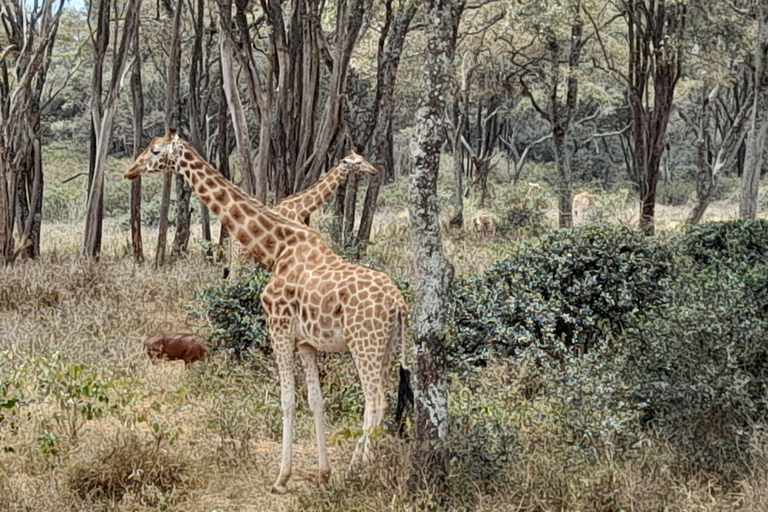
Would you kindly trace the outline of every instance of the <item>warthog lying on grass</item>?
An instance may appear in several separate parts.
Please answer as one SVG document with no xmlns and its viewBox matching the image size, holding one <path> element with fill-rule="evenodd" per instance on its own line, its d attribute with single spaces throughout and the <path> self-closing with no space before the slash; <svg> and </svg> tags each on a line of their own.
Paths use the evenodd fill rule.
<svg viewBox="0 0 768 512">
<path fill-rule="evenodd" d="M 202 341 L 193 335 L 188 333 L 172 333 L 158 332 L 147 338 L 144 343 L 148 356 L 153 359 L 183 360 L 187 367 L 197 360 L 207 358 L 209 354 Z"/>
</svg>

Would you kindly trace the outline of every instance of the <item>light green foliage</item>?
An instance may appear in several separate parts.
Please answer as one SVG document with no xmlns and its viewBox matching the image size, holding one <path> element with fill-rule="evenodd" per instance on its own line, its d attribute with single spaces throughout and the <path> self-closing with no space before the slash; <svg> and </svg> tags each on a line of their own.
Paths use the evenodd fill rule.
<svg viewBox="0 0 768 512">
<path fill-rule="evenodd" d="M 113 379 L 99 375 L 98 372 L 84 364 L 78 363 L 73 364 L 66 361 L 61 354 L 56 353 L 50 360 L 40 360 L 35 362 L 35 372 L 38 376 L 38 385 L 42 397 L 53 399 L 59 408 L 52 417 L 58 428 L 58 433 L 69 437 L 71 441 L 76 441 L 80 432 L 87 421 L 97 419 L 109 414 L 118 414 L 126 404 L 116 400 L 112 391 L 114 383 Z"/>
</svg>

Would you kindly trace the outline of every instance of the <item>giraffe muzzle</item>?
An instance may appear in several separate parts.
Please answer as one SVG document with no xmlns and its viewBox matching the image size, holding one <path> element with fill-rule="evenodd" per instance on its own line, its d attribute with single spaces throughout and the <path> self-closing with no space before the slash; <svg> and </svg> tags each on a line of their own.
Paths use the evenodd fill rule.
<svg viewBox="0 0 768 512">
<path fill-rule="evenodd" d="M 132 180 L 136 178 L 140 175 L 140 171 L 138 167 L 134 166 L 130 168 L 124 173 L 124 178 L 127 179 Z"/>
</svg>

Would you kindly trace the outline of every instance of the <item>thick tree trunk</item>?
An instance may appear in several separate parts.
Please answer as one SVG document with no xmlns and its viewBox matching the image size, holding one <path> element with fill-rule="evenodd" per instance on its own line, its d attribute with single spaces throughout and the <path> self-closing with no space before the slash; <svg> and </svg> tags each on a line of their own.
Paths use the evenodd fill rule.
<svg viewBox="0 0 768 512">
<path fill-rule="evenodd" d="M 766 136 L 768 129 L 768 67 L 765 62 L 768 57 L 768 0 L 759 0 L 757 44 L 754 59 L 754 96 L 749 133 L 747 137 L 745 160 L 740 195 L 739 215 L 743 218 L 755 218 L 757 214 L 757 207 L 758 189 L 763 159 Z"/>
<path fill-rule="evenodd" d="M 133 141 L 134 149 L 133 154 L 134 160 L 143 150 L 143 123 L 144 111 L 143 94 L 141 78 L 140 31 L 138 25 L 133 38 L 133 49 L 134 59 L 130 82 L 133 111 Z M 130 218 L 131 235 L 134 258 L 138 264 L 144 262 L 144 256 L 141 223 L 141 199 L 142 195 L 141 176 L 131 181 Z"/>
<path fill-rule="evenodd" d="M 409 188 L 411 249 L 414 259 L 416 303 L 413 314 L 415 337 L 415 436 L 429 448 L 420 452 L 425 459 L 420 462 L 441 482 L 448 472 L 448 462 L 437 447 L 436 441 L 447 438 L 448 427 L 446 357 L 444 343 L 446 327 L 446 304 L 453 268 L 446 258 L 442 244 L 437 203 L 437 182 L 444 131 L 444 117 L 459 21 L 464 4 L 463 0 L 427 0 L 425 4 L 425 16 L 430 22 L 425 28 L 427 41 L 421 97 L 411 144 L 412 169 Z"/>
</svg>

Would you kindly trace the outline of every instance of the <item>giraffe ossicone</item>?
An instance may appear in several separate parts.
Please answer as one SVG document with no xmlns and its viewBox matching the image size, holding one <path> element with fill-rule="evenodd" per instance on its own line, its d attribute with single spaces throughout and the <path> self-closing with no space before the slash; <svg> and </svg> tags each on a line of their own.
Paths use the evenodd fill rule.
<svg viewBox="0 0 768 512">
<path fill-rule="evenodd" d="M 398 345 L 403 346 L 407 320 L 407 307 L 401 293 L 386 274 L 343 260 L 328 247 L 316 231 L 267 207 L 224 178 L 205 161 L 193 147 L 172 131 L 162 137 L 155 138 L 124 175 L 129 180 L 146 173 L 177 172 L 183 175 L 199 198 L 220 220 L 233 236 L 273 273 L 261 297 L 267 320 L 280 378 L 283 427 L 280 472 L 272 490 L 284 493 L 292 468 L 293 429 L 295 410 L 294 387 L 294 351 L 298 350 L 304 369 L 308 392 L 309 407 L 314 419 L 321 481 L 327 481 L 330 475 L 323 418 L 324 412 L 317 362 L 317 351 L 350 352 L 357 368 L 365 398 L 363 433 L 355 452 L 355 460 L 366 461 L 370 455 L 371 434 L 381 425 L 386 408 L 386 390 Z M 358 165 L 369 164 L 357 154 L 353 156 Z"/>
</svg>

